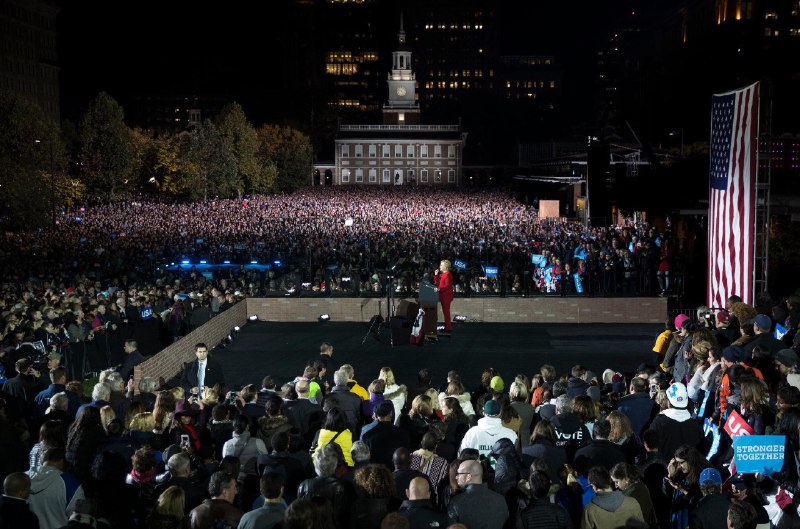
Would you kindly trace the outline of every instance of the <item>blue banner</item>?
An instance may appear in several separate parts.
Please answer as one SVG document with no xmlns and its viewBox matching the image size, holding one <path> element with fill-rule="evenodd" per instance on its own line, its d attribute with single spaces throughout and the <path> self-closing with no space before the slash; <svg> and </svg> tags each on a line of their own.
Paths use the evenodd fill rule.
<svg viewBox="0 0 800 529">
<path fill-rule="evenodd" d="M 153 315 L 153 308 L 149 306 L 148 307 L 144 307 L 140 309 L 140 315 L 142 320 L 146 320 L 150 319 Z"/>
<path fill-rule="evenodd" d="M 454 268 L 461 270 L 466 270 L 467 266 L 467 263 L 459 259 L 455 259 L 453 263 Z"/>
<path fill-rule="evenodd" d="M 576 260 L 577 259 L 585 260 L 586 256 L 586 252 L 584 248 L 579 247 L 575 249 L 573 256 Z"/>
<path fill-rule="evenodd" d="M 777 340 L 782 340 L 786 333 L 787 333 L 787 329 L 779 323 L 776 323 L 775 327 L 774 336 Z"/>
<path fill-rule="evenodd" d="M 768 476 L 775 472 L 780 471 L 783 465 L 785 445 L 785 436 L 779 435 L 740 435 L 733 437 L 734 459 L 738 473 L 760 473 Z"/>
<path fill-rule="evenodd" d="M 533 264 L 539 267 L 543 267 L 547 265 L 547 261 L 546 257 L 540 254 L 534 254 L 531 256 L 532 260 L 532 264 Z"/>
<path fill-rule="evenodd" d="M 483 265 L 482 267 L 485 274 L 487 278 L 494 277 L 496 277 L 498 273 L 498 267 L 494 266 L 489 266 Z"/>
<path fill-rule="evenodd" d="M 575 286 L 577 294 L 578 293 L 583 293 L 584 291 L 581 278 L 579 273 L 574 273 L 573 276 Z"/>
</svg>

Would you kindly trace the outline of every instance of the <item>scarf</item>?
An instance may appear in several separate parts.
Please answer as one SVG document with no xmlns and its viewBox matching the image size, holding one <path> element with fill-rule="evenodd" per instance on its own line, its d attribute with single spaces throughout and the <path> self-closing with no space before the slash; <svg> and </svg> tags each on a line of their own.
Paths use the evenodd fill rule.
<svg viewBox="0 0 800 529">
<path fill-rule="evenodd" d="M 137 483 L 143 484 L 153 481 L 158 473 L 157 468 L 154 467 L 140 474 L 136 469 L 131 470 L 131 474 L 132 480 Z"/>
</svg>

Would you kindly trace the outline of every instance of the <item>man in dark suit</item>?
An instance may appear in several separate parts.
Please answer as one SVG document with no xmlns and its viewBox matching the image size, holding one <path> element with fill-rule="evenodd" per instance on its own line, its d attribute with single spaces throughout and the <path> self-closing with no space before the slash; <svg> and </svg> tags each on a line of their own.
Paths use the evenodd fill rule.
<svg viewBox="0 0 800 529">
<path fill-rule="evenodd" d="M 325 418 L 325 414 L 321 406 L 309 400 L 309 381 L 301 378 L 295 383 L 295 387 L 298 397 L 297 399 L 284 402 L 282 410 L 284 414 L 288 419 L 292 426 L 298 429 L 300 433 L 309 444 L 316 432 L 322 425 Z"/>
<path fill-rule="evenodd" d="M 407 431 L 394 425 L 394 407 L 391 401 L 385 400 L 374 408 L 374 418 L 378 421 L 377 425 L 364 434 L 363 440 L 370 449 L 370 459 L 372 463 L 384 464 L 388 469 L 393 467 L 393 457 L 397 449 L 403 447 L 410 450 L 410 439 Z"/>
<path fill-rule="evenodd" d="M 212 387 L 218 384 L 225 384 L 224 375 L 221 364 L 210 358 L 208 348 L 205 343 L 198 343 L 195 347 L 196 360 L 186 364 L 181 379 L 181 385 L 187 393 L 197 393 L 199 398 L 202 398 L 202 391 L 204 387 Z"/>
</svg>

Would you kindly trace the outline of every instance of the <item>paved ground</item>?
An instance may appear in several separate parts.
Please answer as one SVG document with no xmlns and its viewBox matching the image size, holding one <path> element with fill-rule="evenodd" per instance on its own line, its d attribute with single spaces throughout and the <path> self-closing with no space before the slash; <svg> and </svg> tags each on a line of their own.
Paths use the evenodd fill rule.
<svg viewBox="0 0 800 529">
<path fill-rule="evenodd" d="M 228 384 L 237 388 L 248 383 L 258 383 L 267 373 L 281 380 L 289 380 L 302 373 L 306 360 L 317 357 L 320 343 L 327 340 L 335 346 L 334 365 L 349 363 L 355 367 L 357 380 L 366 387 L 377 375 L 382 366 L 391 366 L 399 383 L 415 384 L 417 371 L 424 366 L 433 370 L 436 386 L 443 381 L 449 369 L 459 369 L 468 386 L 475 386 L 483 368 L 494 367 L 507 381 L 518 373 L 533 374 L 544 363 L 552 363 L 560 373 L 581 362 L 600 376 L 605 368 L 632 372 L 641 362 L 652 361 L 651 347 L 662 325 L 606 324 L 520 324 L 456 323 L 451 338 L 441 338 L 438 343 L 418 347 L 405 344 L 392 347 L 389 343 L 389 328 L 382 328 L 379 336 L 369 335 L 362 346 L 362 341 L 368 331 L 366 324 L 329 322 L 321 323 L 281 323 L 256 322 L 245 325 L 226 349 L 213 351 L 212 355 L 223 363 Z"/>
</svg>

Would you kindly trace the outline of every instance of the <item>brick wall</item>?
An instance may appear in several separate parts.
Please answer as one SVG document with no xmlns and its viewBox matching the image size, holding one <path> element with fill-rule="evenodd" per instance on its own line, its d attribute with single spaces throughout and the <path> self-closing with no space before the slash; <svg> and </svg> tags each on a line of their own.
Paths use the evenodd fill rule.
<svg viewBox="0 0 800 529">
<path fill-rule="evenodd" d="M 195 344 L 202 342 L 207 344 L 210 349 L 216 346 L 226 337 L 233 327 L 245 325 L 247 314 L 247 301 L 241 301 L 173 344 L 134 368 L 135 388 L 142 377 L 147 376 L 158 378 L 168 381 L 178 374 L 183 368 L 184 364 L 195 359 L 194 350 Z"/>
<path fill-rule="evenodd" d="M 456 298 L 451 305 L 451 313 L 465 315 L 470 321 L 526 323 L 663 323 L 667 316 L 667 298 L 626 298 L 542 297 L 520 298 L 474 297 L 470 298 Z M 257 315 L 262 321 L 301 322 L 316 321 L 320 314 L 330 314 L 332 321 L 368 321 L 373 314 L 386 315 L 386 302 L 375 298 L 251 298 L 246 301 L 248 315 Z"/>
</svg>

